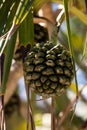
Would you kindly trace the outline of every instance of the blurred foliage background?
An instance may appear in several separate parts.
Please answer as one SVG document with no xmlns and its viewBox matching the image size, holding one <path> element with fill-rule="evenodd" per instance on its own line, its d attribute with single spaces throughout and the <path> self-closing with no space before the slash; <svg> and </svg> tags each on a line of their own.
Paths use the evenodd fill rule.
<svg viewBox="0 0 87 130">
<path fill-rule="evenodd" d="M 17 130 L 21 129 L 22 130 L 26 129 L 26 114 L 27 100 L 26 96 L 25 89 L 22 64 L 20 60 L 13 60 L 16 51 L 19 46 L 24 46 L 25 48 L 29 42 L 32 47 L 34 43 L 33 38 L 35 41 L 35 35 L 39 32 L 34 30 L 34 24 L 39 24 L 47 28 L 50 39 L 52 33 L 53 27 L 56 23 L 56 19 L 63 7 L 63 0 L 32 0 L 28 2 L 27 0 L 23 1 L 11 0 L 0 0 L 0 63 L 1 61 L 0 68 L 1 66 L 0 73 L 1 79 L 0 86 L 6 86 L 1 90 L 0 94 L 5 93 L 4 97 L 5 103 L 5 114 L 7 130 Z M 66 92 L 66 93 L 60 96 L 55 98 L 55 107 L 56 125 L 56 129 L 63 130 L 87 130 L 87 0 L 68 0 L 69 14 L 70 25 L 71 31 L 72 44 L 74 51 L 74 57 L 76 65 L 78 86 L 79 92 L 79 98 L 75 110 L 75 114 L 72 121 L 71 121 L 74 110 L 76 92 L 76 88 L 74 78 L 70 87 Z M 50 114 L 51 108 L 50 110 L 51 103 L 50 99 L 44 99 L 40 100 L 41 97 L 32 93 L 31 98 L 31 103 L 33 110 L 36 127 L 37 130 L 50 130 Z M 58 35 L 58 39 L 62 44 L 68 48 L 67 31 L 65 18 L 60 27 Z M 4 68 L 4 74 L 3 71 L 3 67 L 4 57 L 6 57 L 7 61 L 5 59 Z M 3 82 L 2 77 L 4 77 L 4 81 Z M 32 13 L 30 13 L 33 12 L 33 16 Z M 25 4 L 25 9 L 24 7 Z"/>
</svg>

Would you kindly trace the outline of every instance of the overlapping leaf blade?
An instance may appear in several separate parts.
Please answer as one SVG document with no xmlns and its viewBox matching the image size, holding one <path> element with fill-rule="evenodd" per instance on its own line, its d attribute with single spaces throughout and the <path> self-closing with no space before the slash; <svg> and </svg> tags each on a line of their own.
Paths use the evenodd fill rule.
<svg viewBox="0 0 87 130">
<path fill-rule="evenodd" d="M 26 1 L 26 6 L 25 6 L 22 4 L 21 8 L 18 8 L 16 12 L 16 17 L 17 18 L 13 19 L 13 15 L 12 17 L 9 17 L 14 20 L 11 22 L 13 22 L 13 23 L 10 29 L 8 35 L 7 33 L 6 41 L 2 44 L 5 44 L 4 48 L 2 49 L 4 50 L 5 47 L 7 45 L 7 48 L 5 61 L 4 66 L 4 72 L 2 84 L 2 88 L 0 93 L 3 94 L 1 93 L 5 93 L 6 89 L 6 85 L 8 78 L 9 73 L 12 60 L 13 56 L 14 49 L 16 41 L 16 34 L 14 37 L 14 34 L 18 27 L 17 24 L 19 25 L 23 20 L 23 19 L 26 15 L 27 14 L 29 13 L 31 6 L 32 3 L 34 1 L 32 0 L 32 2 L 27 1 L 27 0 Z M 8 14 L 6 13 L 7 14 L 3 14 L 3 18 L 5 15 L 8 19 Z M 8 9 L 6 4 L 6 8 L 3 10 Z M 21 12 L 21 16 L 20 13 L 18 13 L 18 11 Z M 0 51 L 1 53 L 0 54 L 1 56 L 2 52 L 4 51 L 1 52 L 1 49 Z M 9 5 L 9 7 L 11 6 L 13 5 Z M 4 22 L 3 26 L 4 28 L 4 24 L 5 24 Z M 19 6 L 17 7 L 20 7 L 20 3 Z M 18 19 L 18 24 L 17 22 Z M 14 23 L 15 21 L 15 25 Z M 8 45 L 6 44 L 9 43 L 8 44 Z M 8 11 L 9 13 L 9 10 Z M 26 41 L 25 42 L 26 44 Z"/>
<path fill-rule="evenodd" d="M 70 51 L 72 58 L 73 65 L 74 69 L 75 81 L 76 85 L 77 97 L 78 95 L 78 85 L 76 73 L 75 62 L 74 55 L 74 51 L 72 46 L 71 35 L 70 24 L 69 19 L 68 8 L 68 4 L 67 0 L 64 0 L 64 6 L 66 19 L 67 33 L 68 43 Z"/>
<path fill-rule="evenodd" d="M 34 35 L 34 31 L 33 20 L 33 15 L 31 11 L 30 12 L 26 18 L 20 26 L 19 29 L 19 44 L 22 45 L 26 46 L 28 44 L 33 44 Z"/>
<path fill-rule="evenodd" d="M 14 15 L 16 12 L 17 8 L 19 4 L 19 1 L 15 2 L 12 9 L 10 14 L 9 15 L 6 25 L 5 30 L 4 28 L 4 33 L 8 31 L 9 31 L 10 28 L 13 22 Z"/>
<path fill-rule="evenodd" d="M 21 24 L 19 23 L 23 22 L 24 18 L 25 19 L 29 12 L 31 8 L 34 1 L 34 0 L 29 1 L 27 0 L 22 0 L 24 1 L 21 0 L 15 15 L 14 19 L 14 23 L 17 24 Z"/>
<path fill-rule="evenodd" d="M 4 70 L 2 83 L 1 92 L 0 93 L 3 94 L 5 93 L 6 89 L 6 84 L 8 79 L 10 68 L 12 61 L 13 54 L 16 41 L 16 37 L 17 33 L 15 33 L 11 38 L 9 41 L 6 51 L 5 59 L 4 64 Z"/>
<path fill-rule="evenodd" d="M 0 36 L 1 36 L 3 32 L 2 32 L 8 20 L 9 15 L 11 8 L 15 1 L 16 0 L 9 0 L 11 1 L 7 0 L 3 3 L 3 4 L 1 8 L 0 9 L 0 16 L 3 16 L 1 17 L 0 18 Z"/>
</svg>

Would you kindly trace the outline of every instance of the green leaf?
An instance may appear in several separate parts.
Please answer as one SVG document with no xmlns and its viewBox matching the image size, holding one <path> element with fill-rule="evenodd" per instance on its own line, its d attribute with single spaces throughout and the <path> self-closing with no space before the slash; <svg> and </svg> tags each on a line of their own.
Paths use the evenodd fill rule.
<svg viewBox="0 0 87 130">
<path fill-rule="evenodd" d="M 3 53 L 3 51 L 7 44 L 8 40 L 14 33 L 16 31 L 20 23 L 23 22 L 24 19 L 24 20 L 28 13 L 28 14 L 31 8 L 31 6 L 33 2 L 33 0 L 29 1 L 28 0 L 25 1 L 25 0 L 24 1 L 23 0 L 20 1 L 20 3 L 16 12 L 13 22 L 10 28 L 7 36 L 5 41 L 2 50 L 0 50 L 1 52 L 0 52 L 0 56 Z M 23 2 L 25 2 L 23 3 Z M 26 3 L 24 4 L 24 3 Z"/>
<path fill-rule="evenodd" d="M 33 14 L 31 10 L 28 15 L 21 25 L 20 24 L 19 31 L 19 45 L 24 45 L 25 47 L 28 43 L 29 44 L 33 45 L 34 43 L 34 31 L 33 18 Z"/>
<path fill-rule="evenodd" d="M 86 26 L 78 17 L 74 16 L 72 18 L 71 16 L 69 20 L 70 20 L 71 35 L 72 45 L 75 53 L 77 50 L 79 56 L 80 53 L 80 56 L 83 52 L 84 45 L 84 41 L 86 33 Z M 67 34 L 66 29 L 65 22 L 65 20 L 61 29 L 60 30 L 58 37 L 61 43 L 65 45 L 67 44 L 67 36 L 66 32 Z M 65 27 L 63 28 L 64 25 Z"/>
<path fill-rule="evenodd" d="M 0 41 L 0 53 L 2 49 L 5 41 L 4 38 L 1 38 Z M 0 56 L 1 56 L 1 55 L 0 54 Z"/>
<path fill-rule="evenodd" d="M 75 7 L 71 7 L 70 10 L 73 14 L 77 16 L 83 23 L 87 25 L 87 15 L 85 14 Z"/>
<path fill-rule="evenodd" d="M 20 2 L 17 10 L 14 18 L 14 22 L 16 25 L 21 23 L 25 18 L 28 14 L 30 10 L 34 0 L 29 1 L 27 0 L 21 0 Z"/>
<path fill-rule="evenodd" d="M 0 0 L 0 7 L 3 3 L 3 0 Z"/>
<path fill-rule="evenodd" d="M 68 42 L 69 48 L 71 53 L 72 59 L 74 69 L 75 81 L 76 85 L 77 97 L 78 95 L 78 85 L 76 73 L 75 63 L 74 56 L 74 51 L 72 46 L 71 35 L 70 25 L 69 20 L 68 8 L 68 4 L 67 0 L 64 0 L 64 6 L 66 19 L 67 31 Z"/>
<path fill-rule="evenodd" d="M 83 58 L 85 56 L 86 59 L 87 57 L 87 30 L 86 32 L 85 41 L 84 41 L 83 54 Z"/>
<path fill-rule="evenodd" d="M 3 33 L 3 31 L 9 17 L 10 12 L 11 14 L 11 9 L 13 5 L 15 2 L 15 0 L 12 0 L 8 1 L 10 0 L 5 0 L 4 4 L 3 2 L 1 9 L 0 7 L 0 37 Z"/>
<path fill-rule="evenodd" d="M 7 20 L 6 27 L 4 29 L 4 33 L 8 32 L 10 28 L 12 25 L 15 13 L 16 13 L 17 8 L 19 4 L 19 1 L 17 1 L 14 5 L 12 9 L 10 14 L 9 15 L 8 19 Z"/>
<path fill-rule="evenodd" d="M 6 50 L 6 54 L 4 64 L 4 70 L 2 83 L 1 92 L 0 93 L 3 94 L 5 93 L 6 89 L 6 84 L 8 79 L 10 68 L 12 61 L 13 54 L 14 52 L 14 48 L 15 46 L 17 33 L 15 32 L 14 34 L 8 42 L 8 44 Z"/>
</svg>

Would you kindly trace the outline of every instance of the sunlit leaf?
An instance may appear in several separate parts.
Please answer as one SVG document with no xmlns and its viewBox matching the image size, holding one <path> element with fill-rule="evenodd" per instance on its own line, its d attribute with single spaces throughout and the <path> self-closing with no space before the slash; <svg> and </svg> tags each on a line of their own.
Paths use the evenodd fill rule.
<svg viewBox="0 0 87 130">
<path fill-rule="evenodd" d="M 77 95 L 78 97 L 78 85 L 76 73 L 75 61 L 74 56 L 74 52 L 72 44 L 71 35 L 70 23 L 69 19 L 68 8 L 68 4 L 67 0 L 64 0 L 64 6 L 66 19 L 67 33 L 68 43 L 71 55 L 73 64 L 74 72 L 75 77 L 75 81 L 76 87 Z"/>
<path fill-rule="evenodd" d="M 14 5 L 12 9 L 10 14 L 9 15 L 8 19 L 7 20 L 6 27 L 4 29 L 4 33 L 9 31 L 10 28 L 13 22 L 14 15 L 16 12 L 17 8 L 19 4 L 19 1 L 17 1 Z"/>
<path fill-rule="evenodd" d="M 7 21 L 9 17 L 9 13 L 10 14 L 15 1 L 16 0 L 12 0 L 8 1 L 10 0 L 5 0 L 5 1 L 0 9 L 0 34 L 1 36 L 4 31 L 4 29 L 6 25 Z"/>
<path fill-rule="evenodd" d="M 78 17 L 74 16 L 72 18 L 71 16 L 69 20 L 70 20 L 71 35 L 72 43 L 73 48 L 75 52 L 78 52 L 78 55 L 83 53 L 84 44 L 84 40 L 86 35 L 86 26 Z M 64 22 L 61 27 L 58 37 L 59 37 L 59 41 L 63 44 L 67 45 L 67 36 L 66 32 L 67 34 L 66 29 L 65 22 Z"/>
<path fill-rule="evenodd" d="M 17 10 L 14 18 L 14 23 L 17 24 L 21 24 L 19 23 L 23 22 L 24 18 L 25 19 L 29 12 L 34 0 L 29 1 L 27 0 L 22 0 L 24 1 L 21 0 L 20 2 Z"/>
<path fill-rule="evenodd" d="M 73 14 L 77 16 L 83 23 L 87 25 L 87 15 L 85 14 L 75 7 L 71 7 L 70 10 Z"/>
<path fill-rule="evenodd" d="M 83 57 L 84 55 L 87 61 L 87 33 L 86 31 L 86 35 L 84 43 L 83 52 Z"/>
<path fill-rule="evenodd" d="M 1 51 L 0 52 L 0 56 L 2 54 L 7 44 L 8 40 L 14 33 L 17 29 L 20 23 L 23 22 L 23 21 L 29 12 L 32 4 L 33 2 L 33 0 L 31 1 L 25 0 L 27 1 L 20 1 L 20 3 L 17 10 L 13 21 L 11 26 L 9 30 L 9 32 L 6 38 L 6 40 Z"/>
</svg>

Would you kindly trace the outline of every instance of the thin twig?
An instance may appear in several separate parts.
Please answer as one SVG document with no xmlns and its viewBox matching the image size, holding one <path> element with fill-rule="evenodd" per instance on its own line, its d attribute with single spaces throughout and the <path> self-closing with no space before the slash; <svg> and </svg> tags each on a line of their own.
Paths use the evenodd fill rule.
<svg viewBox="0 0 87 130">
<path fill-rule="evenodd" d="M 59 118 L 58 122 L 57 126 L 58 125 L 59 128 L 65 120 L 72 106 L 72 103 L 73 105 L 76 100 L 76 97 L 72 102 L 70 101 L 66 108 L 62 113 L 62 116 Z"/>
<path fill-rule="evenodd" d="M 4 111 L 4 95 L 3 95 L 1 96 L 0 97 L 0 103 L 1 111 L 0 109 L 1 117 L 1 130 L 6 130 L 5 118 Z"/>
<path fill-rule="evenodd" d="M 29 121 L 30 123 L 29 119 L 30 121 L 29 109 L 29 90 L 27 89 L 28 90 L 27 93 L 27 119 L 26 130 L 29 130 Z"/>
<path fill-rule="evenodd" d="M 7 31 L 5 34 L 0 37 L 0 41 L 2 39 L 5 39 L 8 33 Z"/>
<path fill-rule="evenodd" d="M 30 89 L 28 85 L 27 85 L 25 81 L 26 86 L 25 86 L 27 98 L 27 123 L 26 130 L 29 130 L 29 119 L 31 122 L 31 129 L 34 130 L 35 130 L 35 125 L 33 116 L 32 109 L 30 101 Z"/>
<path fill-rule="evenodd" d="M 2 93 L 0 96 L 0 117 L 1 115 L 0 119 L 1 118 L 0 122 L 1 120 L 0 124 L 1 122 L 1 127 L 0 125 L 1 129 L 2 130 L 6 130 L 5 120 L 4 109 L 4 95 Z M 0 77 L 1 75 L 0 84 L 0 90 L 2 86 L 2 84 L 1 86 L 2 82 L 2 78 L 4 71 L 4 67 L 3 69 L 4 63 L 4 56 L 3 54 L 0 58 L 0 70 L 1 68 L 0 72 L 1 70 L 0 74 L 1 72 Z"/>
<path fill-rule="evenodd" d="M 67 116 L 70 111 L 71 108 L 74 103 L 75 103 L 74 112 L 72 116 L 71 121 L 71 123 L 75 114 L 75 111 L 78 99 L 76 96 L 72 101 L 71 100 L 65 109 L 62 113 L 62 116 L 58 118 L 58 124 L 57 124 L 59 128 L 65 120 Z M 83 90 L 86 86 L 84 85 L 82 89 L 78 92 L 78 95 L 79 97 L 82 96 L 81 94 Z"/>
<path fill-rule="evenodd" d="M 30 120 L 31 120 L 31 128 L 32 130 L 35 130 L 35 123 L 34 124 L 33 113 L 32 113 L 32 107 L 31 107 L 31 103 L 30 103 L 30 90 L 28 86 L 27 97 L 28 98 L 28 113 L 27 113 L 28 115 L 27 116 L 28 121 L 27 121 L 27 128 L 29 128 L 28 124 L 29 125 L 29 116 L 30 116 Z M 28 129 L 27 130 L 28 130 Z"/>
<path fill-rule="evenodd" d="M 51 130 L 55 130 L 55 111 L 53 110 L 55 110 L 54 106 L 55 108 L 54 101 L 54 97 L 52 97 L 51 100 L 52 101 L 51 104 Z"/>
</svg>

